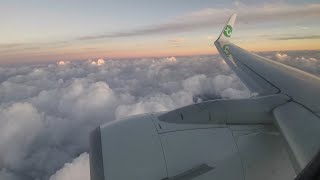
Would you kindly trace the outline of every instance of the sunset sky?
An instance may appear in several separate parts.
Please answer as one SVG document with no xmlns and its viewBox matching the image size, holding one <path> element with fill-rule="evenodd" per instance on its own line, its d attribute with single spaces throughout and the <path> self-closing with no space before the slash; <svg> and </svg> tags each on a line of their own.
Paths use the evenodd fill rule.
<svg viewBox="0 0 320 180">
<path fill-rule="evenodd" d="M 222 29 L 224 24 L 232 13 L 238 13 L 238 18 L 234 32 L 233 41 L 245 49 L 256 51 L 299 50 L 320 50 L 320 4 L 318 0 L 263 1 L 251 0 L 238 1 L 230 0 L 157 0 L 94 0 L 90 1 L 80 0 L 30 0 L 26 1 L 12 0 L 0 0 L 0 20 L 1 24 L 0 39 L 0 64 L 35 62 L 45 62 L 63 60 L 82 60 L 100 58 L 110 59 L 123 58 L 168 56 L 179 56 L 209 54 L 218 53 L 213 44 Z"/>
</svg>

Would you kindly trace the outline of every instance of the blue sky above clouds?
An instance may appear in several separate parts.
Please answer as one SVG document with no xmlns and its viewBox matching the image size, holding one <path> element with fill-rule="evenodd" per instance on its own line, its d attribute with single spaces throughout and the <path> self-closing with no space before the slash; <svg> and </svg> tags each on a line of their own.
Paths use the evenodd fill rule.
<svg viewBox="0 0 320 180">
<path fill-rule="evenodd" d="M 223 0 L 213 1 L 203 0 L 195 1 L 189 0 L 181 1 L 177 0 L 151 1 L 144 0 L 136 1 L 123 0 L 115 1 L 104 1 L 100 0 L 88 1 L 81 0 L 59 1 L 48 0 L 44 1 L 30 0 L 32 1 L 1 0 L 0 17 L 2 24 L 0 50 L 0 63 L 54 61 L 60 59 L 68 60 L 96 58 L 119 58 L 206 54 L 213 54 L 218 51 L 210 45 L 219 33 L 225 22 L 232 13 L 237 12 L 239 17 L 234 36 L 234 41 L 250 50 L 258 51 L 281 50 L 307 50 L 320 48 L 318 32 L 320 29 L 320 25 L 317 21 L 320 15 L 320 3 L 314 0 L 304 1 L 233 1 Z M 256 41 L 260 41 L 255 46 L 251 45 Z"/>
</svg>

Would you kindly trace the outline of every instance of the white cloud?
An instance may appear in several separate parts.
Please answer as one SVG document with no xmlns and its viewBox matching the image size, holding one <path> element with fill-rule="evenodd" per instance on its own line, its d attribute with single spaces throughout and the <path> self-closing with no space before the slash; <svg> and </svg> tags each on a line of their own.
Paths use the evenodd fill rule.
<svg viewBox="0 0 320 180">
<path fill-rule="evenodd" d="M 276 53 L 275 56 L 277 59 L 283 61 L 284 60 L 288 60 L 290 57 L 286 54 Z"/>
<path fill-rule="evenodd" d="M 65 65 L 65 62 L 64 61 L 60 61 L 56 63 L 59 65 Z"/>
<path fill-rule="evenodd" d="M 63 168 L 58 171 L 53 175 L 50 178 L 50 180 L 90 180 L 89 169 L 89 157 L 88 153 L 84 153 L 82 154 L 71 162 L 72 163 L 66 163 Z"/>
<path fill-rule="evenodd" d="M 70 61 L 65 61 L 61 60 L 57 62 L 57 66 L 58 65 L 62 66 L 70 63 Z"/>
<path fill-rule="evenodd" d="M 0 109 L 0 161 L 2 166 L 12 169 L 21 168 L 21 164 L 25 159 L 28 154 L 30 149 L 32 149 L 32 144 L 44 127 L 44 122 L 43 115 L 38 112 L 30 103 L 16 103 L 6 108 Z"/>
<path fill-rule="evenodd" d="M 169 57 L 165 59 L 169 60 L 168 61 L 172 62 L 176 62 L 176 58 L 174 57 Z"/>
<path fill-rule="evenodd" d="M 319 53 L 315 52 L 315 53 L 308 51 L 297 51 L 299 52 L 294 52 L 290 54 L 289 53 L 280 53 L 278 52 L 274 54 L 275 53 L 263 53 L 265 54 L 270 57 L 270 58 L 285 64 L 310 73 L 320 76 L 320 62 Z"/>
<path fill-rule="evenodd" d="M 105 60 L 103 59 L 99 59 L 96 61 L 88 60 L 87 62 L 92 65 L 94 65 L 101 66 L 105 64 Z"/>
<path fill-rule="evenodd" d="M 106 63 L 105 62 L 103 59 L 98 59 L 97 61 L 97 65 L 100 66 Z"/>
</svg>

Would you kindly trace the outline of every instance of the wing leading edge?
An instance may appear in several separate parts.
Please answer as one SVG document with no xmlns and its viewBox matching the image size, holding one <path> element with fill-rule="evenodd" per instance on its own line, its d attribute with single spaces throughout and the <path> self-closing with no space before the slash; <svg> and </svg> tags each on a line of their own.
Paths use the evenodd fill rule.
<svg viewBox="0 0 320 180">
<path fill-rule="evenodd" d="M 320 92 L 320 78 L 316 76 L 297 69 L 265 58 L 245 50 L 233 44 L 230 40 L 232 33 L 234 30 L 234 26 L 236 15 L 232 15 L 219 37 L 215 42 L 215 44 L 220 54 L 226 62 L 234 71 L 244 83 L 252 92 L 256 92 L 260 95 L 264 95 L 280 93 L 289 96 L 294 101 L 304 106 L 319 116 L 320 114 L 320 96 L 316 95 Z"/>
</svg>

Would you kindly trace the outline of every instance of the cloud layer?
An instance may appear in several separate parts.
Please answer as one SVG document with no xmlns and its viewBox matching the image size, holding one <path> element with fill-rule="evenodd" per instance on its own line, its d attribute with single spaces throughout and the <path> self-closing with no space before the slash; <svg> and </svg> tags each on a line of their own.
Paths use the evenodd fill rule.
<svg viewBox="0 0 320 180">
<path fill-rule="evenodd" d="M 267 57 L 268 58 L 282 63 L 296 68 L 313 74 L 319 76 L 320 76 L 320 51 L 291 51 L 287 52 L 279 52 L 259 53 L 262 55 Z"/>
<path fill-rule="evenodd" d="M 45 179 L 55 180 L 78 179 L 88 180 L 89 176 L 88 147 L 88 135 L 91 130 L 103 123 L 126 116 L 142 113 L 158 111 L 166 111 L 204 100 L 222 98 L 243 98 L 250 97 L 250 93 L 242 84 L 219 56 L 200 56 L 198 57 L 174 57 L 155 59 L 116 60 L 90 60 L 83 62 L 75 62 L 59 61 L 54 64 L 11 67 L 0 67 L 0 179 L 17 180 Z M 287 53 L 273 53 L 262 54 L 278 61 L 307 70 L 320 75 L 319 51 L 307 56 L 305 52 Z"/>
<path fill-rule="evenodd" d="M 249 97 L 250 94 L 224 62 L 217 56 L 200 56 L 202 57 L 180 58 L 173 57 L 157 59 L 116 60 L 89 60 L 85 62 L 72 62 L 59 60 L 56 64 L 9 67 L 0 67 L 0 175 L 1 179 L 50 179 L 55 180 L 88 178 L 88 154 L 81 154 L 88 151 L 88 135 L 90 131 L 99 125 L 115 119 L 130 115 L 156 111 L 165 111 L 207 99 L 224 98 L 236 98 Z M 84 176 L 80 176 L 75 173 L 83 172 Z"/>
</svg>

